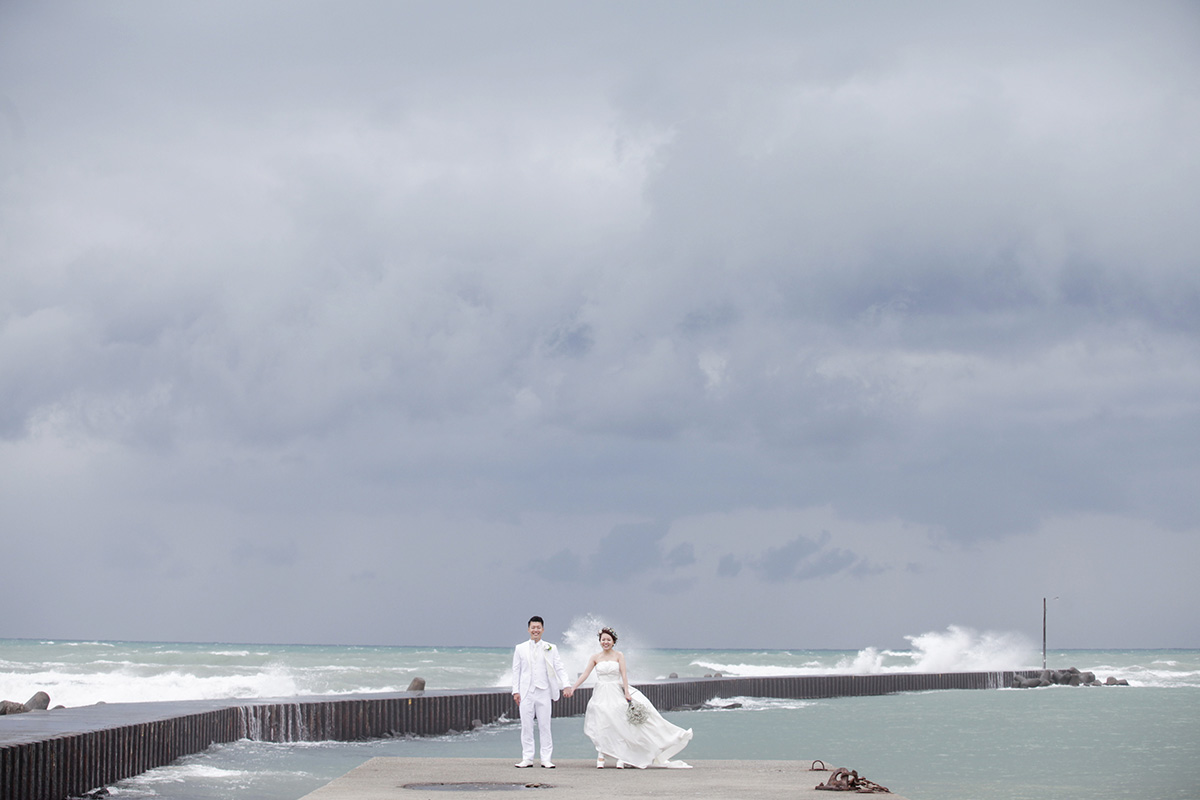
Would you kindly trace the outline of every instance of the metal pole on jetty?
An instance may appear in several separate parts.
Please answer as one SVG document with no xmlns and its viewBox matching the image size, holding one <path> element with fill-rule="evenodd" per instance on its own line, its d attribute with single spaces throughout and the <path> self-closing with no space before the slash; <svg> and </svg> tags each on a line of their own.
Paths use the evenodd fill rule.
<svg viewBox="0 0 1200 800">
<path fill-rule="evenodd" d="M 1043 646 L 1042 650 L 1043 658 L 1043 671 L 1045 671 L 1047 666 L 1046 649 L 1046 631 L 1047 609 L 1047 598 L 1043 596 Z M 1059 596 L 1052 598 L 1053 599 L 1058 600 Z"/>
</svg>

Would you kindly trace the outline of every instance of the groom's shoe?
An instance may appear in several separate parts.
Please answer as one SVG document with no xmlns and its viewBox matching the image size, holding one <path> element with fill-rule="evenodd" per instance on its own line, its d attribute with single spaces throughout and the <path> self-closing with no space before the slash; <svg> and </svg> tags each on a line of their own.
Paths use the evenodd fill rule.
<svg viewBox="0 0 1200 800">
<path fill-rule="evenodd" d="M 556 768 L 555 764 L 549 761 L 542 761 L 541 764 L 542 768 L 554 769 Z"/>
<path fill-rule="evenodd" d="M 514 766 L 518 768 L 528 768 L 533 766 L 532 760 L 527 759 L 523 759 L 514 765 Z"/>
</svg>

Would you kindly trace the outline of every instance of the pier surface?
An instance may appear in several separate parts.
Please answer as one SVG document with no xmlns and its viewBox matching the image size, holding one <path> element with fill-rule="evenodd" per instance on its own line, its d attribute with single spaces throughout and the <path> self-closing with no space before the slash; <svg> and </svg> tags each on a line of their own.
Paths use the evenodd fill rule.
<svg viewBox="0 0 1200 800">
<path fill-rule="evenodd" d="M 707 800 L 827 800 L 855 793 L 820 791 L 814 786 L 827 780 L 835 767 L 822 771 L 810 771 L 812 761 L 697 760 L 691 769 L 596 769 L 594 761 L 565 760 L 556 762 L 556 769 L 515 769 L 511 759 L 459 759 L 382 757 L 373 759 L 305 797 L 301 800 L 449 800 L 453 798 L 518 797 L 534 800 L 594 800 L 599 797 L 626 800 L 703 797 Z M 873 796 L 904 800 L 901 796 L 891 793 Z M 870 775 L 864 777 L 886 786 L 886 781 Z M 516 789 L 515 795 L 504 789 Z M 538 788 L 523 788 L 531 784 Z"/>
</svg>

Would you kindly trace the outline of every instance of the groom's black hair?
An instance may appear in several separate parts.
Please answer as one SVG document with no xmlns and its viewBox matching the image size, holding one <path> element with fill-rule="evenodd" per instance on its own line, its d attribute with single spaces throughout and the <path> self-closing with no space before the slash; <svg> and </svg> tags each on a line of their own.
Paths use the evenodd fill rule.
<svg viewBox="0 0 1200 800">
<path fill-rule="evenodd" d="M 540 624 L 545 625 L 544 620 L 539 616 L 534 616 L 530 618 L 528 624 L 527 622 L 527 627 L 534 622 L 538 622 Z"/>
</svg>

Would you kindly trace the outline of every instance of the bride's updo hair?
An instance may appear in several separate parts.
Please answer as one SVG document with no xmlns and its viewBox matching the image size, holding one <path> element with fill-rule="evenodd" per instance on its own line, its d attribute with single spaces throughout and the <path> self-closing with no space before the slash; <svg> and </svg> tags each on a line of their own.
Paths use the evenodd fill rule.
<svg viewBox="0 0 1200 800">
<path fill-rule="evenodd" d="M 600 630 L 598 635 L 598 639 L 606 633 L 612 637 L 614 644 L 618 638 L 617 634 L 613 628 L 609 627 L 605 627 Z"/>
</svg>

